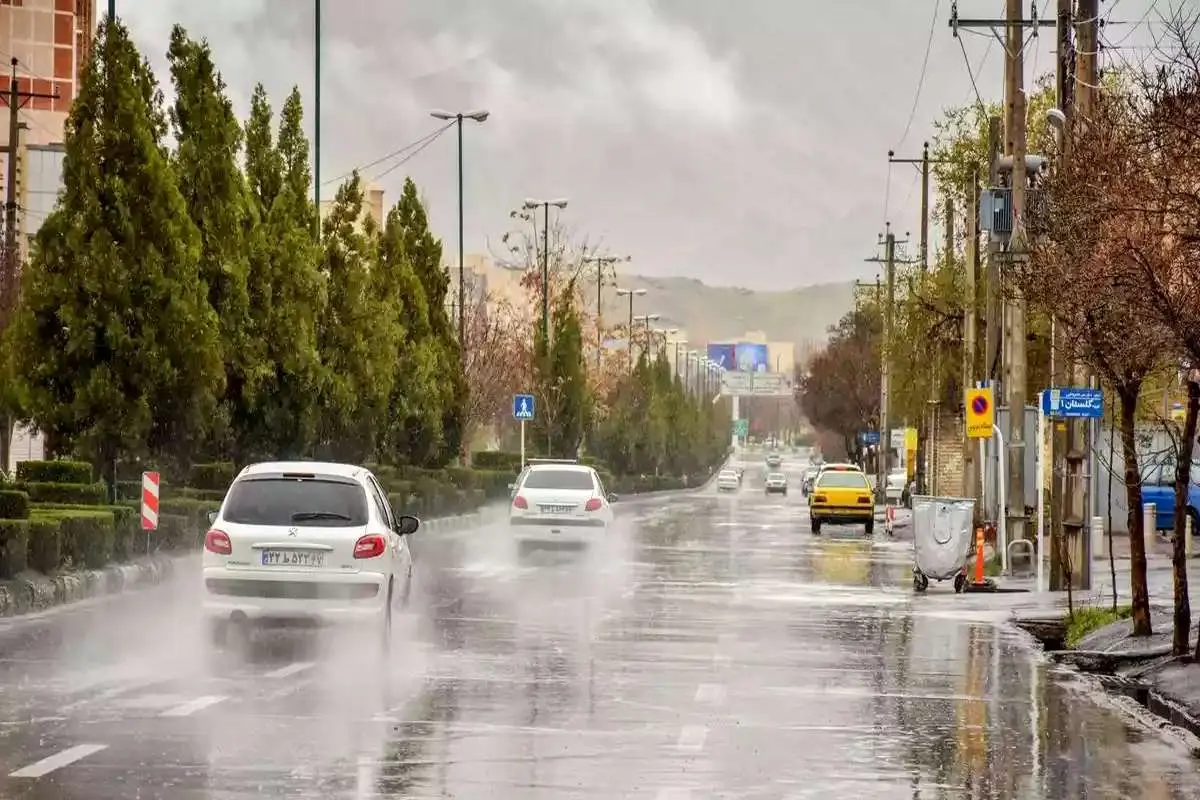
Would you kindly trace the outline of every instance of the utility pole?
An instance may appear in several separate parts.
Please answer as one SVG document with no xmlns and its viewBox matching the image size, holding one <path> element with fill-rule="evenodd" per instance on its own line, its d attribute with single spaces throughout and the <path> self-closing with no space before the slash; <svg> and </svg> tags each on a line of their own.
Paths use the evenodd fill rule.
<svg viewBox="0 0 1200 800">
<path fill-rule="evenodd" d="M 888 152 L 889 163 L 903 163 L 916 165 L 919 170 L 922 185 L 920 215 L 920 238 L 919 242 L 920 254 L 919 262 L 923 274 L 929 271 L 930 173 L 930 165 L 936 163 L 948 163 L 950 159 L 936 159 L 930 157 L 930 145 L 924 141 L 921 158 L 896 158 L 893 150 Z M 930 407 L 927 412 L 920 415 L 915 475 L 918 491 L 927 491 L 926 476 L 931 444 L 936 434 L 931 420 L 933 399 L 937 394 L 937 384 L 939 375 L 938 364 L 939 359 L 935 358 L 931 364 L 930 399 Z"/>
<path fill-rule="evenodd" d="M 546 347 L 546 353 L 549 353 L 550 340 L 549 335 L 549 306 L 550 284 L 549 264 L 550 260 L 549 249 L 549 210 L 552 205 L 561 210 L 568 206 L 568 201 L 565 197 L 552 200 L 545 200 L 527 199 L 523 205 L 524 209 L 532 212 L 542 208 L 544 212 L 543 245 L 542 251 L 542 307 L 541 334 Z"/>
<path fill-rule="evenodd" d="M 4 256 L 0 271 L 0 334 L 4 333 L 18 306 L 19 298 L 22 250 L 21 233 L 23 217 L 20 213 L 21 190 L 24 178 L 19 169 L 20 161 L 23 156 L 22 127 L 20 110 L 26 100 L 38 98 L 57 99 L 59 95 L 20 90 L 17 76 L 18 60 L 14 56 L 11 60 L 10 85 L 6 100 L 9 111 L 8 140 L 2 151 L 6 154 L 7 160 L 4 242 Z M 0 473 L 8 471 L 14 420 L 5 413 L 0 430 Z"/>
<path fill-rule="evenodd" d="M 887 470 L 889 465 L 890 439 L 890 389 L 891 377 L 890 360 L 893 337 L 895 294 L 895 267 L 897 263 L 914 263 L 908 260 L 896 260 L 896 244 L 907 244 L 910 239 L 898 240 L 891 231 L 890 222 L 885 224 L 886 233 L 880 235 L 879 243 L 884 247 L 884 259 L 874 257 L 864 260 L 868 262 L 883 263 L 885 267 L 886 295 L 883 299 L 881 308 L 884 324 L 883 345 L 881 349 L 881 370 L 879 432 L 880 439 L 877 448 L 876 471 L 877 476 L 876 495 L 881 498 L 885 496 Z"/>
<path fill-rule="evenodd" d="M 321 237 L 320 188 L 321 140 L 321 49 L 322 27 L 321 0 L 314 0 L 314 126 L 313 149 L 314 200 L 315 222 L 315 235 L 318 242 Z M 110 14 L 114 1 L 110 0 Z"/>
<path fill-rule="evenodd" d="M 965 189 L 966 205 L 966 228 L 964 257 L 965 291 L 962 336 L 963 343 L 962 384 L 964 390 L 974 387 L 977 373 L 976 354 L 977 347 L 979 266 L 979 164 L 973 161 L 969 166 L 969 173 Z M 979 471 L 982 467 L 977 458 L 977 440 L 966 437 L 963 431 L 964 497 L 977 497 L 980 488 Z M 983 498 L 979 496 L 975 512 L 981 515 Z"/>
<path fill-rule="evenodd" d="M 604 283 L 604 271 L 606 266 L 610 267 L 615 263 L 631 261 L 631 256 L 620 257 L 616 256 L 595 256 L 583 258 L 584 263 L 594 263 L 596 267 L 596 288 L 597 292 L 596 325 L 597 348 L 596 365 L 598 370 L 601 366 L 601 354 L 603 350 L 602 315 L 602 290 Z M 614 281 L 616 276 L 614 270 Z"/>
<path fill-rule="evenodd" d="M 1077 545 L 1072 548 L 1078 568 L 1071 572 L 1079 575 L 1081 590 L 1092 588 L 1092 565 L 1091 538 L 1088 534 L 1090 518 L 1094 513 L 1095 498 L 1091 481 L 1095 472 L 1089 421 L 1072 418 L 1067 424 L 1066 461 L 1069 505 L 1064 508 L 1063 518 L 1064 532 Z M 1099 0 L 1078 0 L 1076 27 L 1077 49 L 1074 94 L 1068 115 L 1065 141 L 1070 141 L 1072 131 L 1077 135 L 1085 134 L 1093 113 L 1098 94 Z M 1082 387 L 1092 386 L 1093 375 L 1085 365 L 1073 358 L 1071 367 L 1072 385 Z"/>
<path fill-rule="evenodd" d="M 1037 5 L 1033 3 L 1031 19 L 1024 19 L 1021 0 L 1006 0 L 1006 14 L 1003 20 L 958 18 L 956 2 L 952 7 L 950 25 L 956 37 L 960 28 L 989 28 L 1003 46 L 1005 57 L 1005 85 L 1004 166 L 1011 167 L 1011 207 L 1012 231 L 1004 257 L 1005 263 L 1011 268 L 1028 257 L 1024 227 L 1025 198 L 1027 185 L 1026 98 L 1024 87 L 1024 52 L 1026 28 L 1033 28 L 1035 37 L 1041 28 L 1057 27 L 1056 19 L 1042 20 L 1037 17 Z M 1026 344 L 1026 302 L 1012 286 L 1012 291 L 1004 293 L 1002 335 L 1004 390 L 1009 411 L 1007 444 L 1008 488 L 1008 510 L 999 509 L 1008 516 L 1009 541 L 1026 538 L 1025 491 L 1025 410 L 1027 389 Z M 1002 39 L 998 32 L 1002 26 L 1005 34 Z M 998 165 L 994 165 L 994 172 L 999 172 Z"/>
<path fill-rule="evenodd" d="M 1070 446 L 1066 423 L 1052 419 L 1051 424 L 1048 460 L 1051 468 L 1046 471 L 1049 477 L 1049 589 L 1054 591 L 1065 589 L 1064 550 L 1063 545 L 1068 540 L 1064 523 L 1067 517 L 1068 482 L 1067 457 Z M 1064 123 L 1060 129 L 1058 161 L 1057 168 L 1061 169 L 1066 163 L 1071 137 L 1069 119 L 1073 117 L 1074 61 L 1072 22 L 1072 0 L 1057 0 L 1056 107 L 1064 114 Z M 1072 383 L 1070 344 L 1063 327 L 1052 321 L 1051 338 L 1051 385 L 1059 387 Z M 1037 492 L 1046 492 L 1047 486 L 1037 486 Z M 1044 447 L 1045 442 L 1038 442 L 1039 448 Z M 1084 570 L 1091 566 L 1080 564 Z"/>
</svg>

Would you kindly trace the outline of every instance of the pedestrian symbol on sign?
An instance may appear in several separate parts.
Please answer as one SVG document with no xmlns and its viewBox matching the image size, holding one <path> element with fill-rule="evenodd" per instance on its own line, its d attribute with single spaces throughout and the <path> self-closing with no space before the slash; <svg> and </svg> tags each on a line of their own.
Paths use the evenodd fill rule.
<svg viewBox="0 0 1200 800">
<path fill-rule="evenodd" d="M 534 419 L 536 410 L 535 399 L 533 395 L 523 394 L 513 395 L 513 418 L 517 420 L 523 420 L 528 421 Z"/>
</svg>

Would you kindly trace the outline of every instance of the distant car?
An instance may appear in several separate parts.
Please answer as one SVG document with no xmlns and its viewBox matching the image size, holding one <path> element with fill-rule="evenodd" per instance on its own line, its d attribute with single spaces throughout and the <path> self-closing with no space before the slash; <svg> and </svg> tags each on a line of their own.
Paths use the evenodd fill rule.
<svg viewBox="0 0 1200 800">
<path fill-rule="evenodd" d="M 771 453 L 766 458 L 766 465 L 768 468 L 775 469 L 779 468 L 782 464 L 782 457 L 777 453 Z"/>
<path fill-rule="evenodd" d="M 819 465 L 809 465 L 804 471 L 802 481 L 802 493 L 806 496 L 811 493 L 812 486 L 816 478 L 820 471 Z"/>
<path fill-rule="evenodd" d="M 874 518 L 874 502 L 870 481 L 861 469 L 829 468 L 823 470 L 817 477 L 809 499 L 810 517 L 813 533 L 820 534 L 823 524 L 863 524 L 868 535 L 873 534 Z"/>
<path fill-rule="evenodd" d="M 717 487 L 719 491 L 736 491 L 740 488 L 741 482 L 741 477 L 735 470 L 729 469 L 721 471 L 718 476 L 717 483 Z"/>
<path fill-rule="evenodd" d="M 907 494 L 906 490 L 908 482 L 907 470 L 901 469 L 899 470 L 894 470 L 887 475 L 885 485 L 885 497 L 887 502 L 898 505 L 902 504 Z"/>
<path fill-rule="evenodd" d="M 777 493 L 787 495 L 787 478 L 783 473 L 773 472 L 767 475 L 765 482 L 765 493 L 769 495 Z"/>
<path fill-rule="evenodd" d="M 353 623 L 375 627 L 385 647 L 390 641 L 393 611 L 407 604 L 412 584 L 413 560 L 408 539 L 421 525 L 417 517 L 395 514 L 380 483 L 368 469 L 354 465 L 310 462 L 276 462 L 247 465 L 232 482 L 219 511 L 212 514 L 202 550 L 202 611 L 215 645 L 224 645 L 233 626 L 301 624 L 305 626 Z"/>
<path fill-rule="evenodd" d="M 596 470 L 571 460 L 531 460 L 514 485 L 509 520 L 510 526 L 521 552 L 544 546 L 586 547 L 602 541 L 613 520 L 611 503 L 616 501 L 616 495 L 607 492 Z"/>
</svg>

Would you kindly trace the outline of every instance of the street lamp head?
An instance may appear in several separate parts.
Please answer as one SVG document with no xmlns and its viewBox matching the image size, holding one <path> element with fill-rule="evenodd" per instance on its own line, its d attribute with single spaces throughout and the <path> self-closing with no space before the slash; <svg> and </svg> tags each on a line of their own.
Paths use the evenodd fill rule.
<svg viewBox="0 0 1200 800">
<path fill-rule="evenodd" d="M 630 290 L 633 295 L 639 296 L 643 296 L 647 294 L 647 290 L 643 288 L 638 289 Z"/>
<path fill-rule="evenodd" d="M 486 121 L 490 115 L 489 111 L 482 109 L 477 109 L 463 114 L 462 117 L 481 123 Z"/>
<path fill-rule="evenodd" d="M 451 112 L 439 109 L 435 109 L 430 112 L 430 114 L 433 118 L 447 121 L 457 119 L 457 114 L 451 113 Z"/>
<path fill-rule="evenodd" d="M 548 201 L 548 204 L 557 208 L 562 209 L 568 206 L 568 200 L 565 198 L 559 198 L 552 200 Z"/>
<path fill-rule="evenodd" d="M 1051 108 L 1046 110 L 1046 116 L 1048 121 L 1057 128 L 1063 128 L 1066 123 L 1066 117 L 1064 112 L 1058 108 Z"/>
<path fill-rule="evenodd" d="M 527 198 L 523 204 L 523 208 L 529 210 L 536 209 L 542 206 L 542 203 L 536 200 Z"/>
</svg>

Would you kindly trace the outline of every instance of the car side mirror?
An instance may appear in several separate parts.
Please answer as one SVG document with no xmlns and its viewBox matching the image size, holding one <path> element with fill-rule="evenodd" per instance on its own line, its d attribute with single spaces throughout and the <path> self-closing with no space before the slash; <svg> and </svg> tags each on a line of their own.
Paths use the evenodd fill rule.
<svg viewBox="0 0 1200 800">
<path fill-rule="evenodd" d="M 400 536 L 409 535 L 416 532 L 420 526 L 420 522 L 417 517 L 410 515 L 402 515 L 397 519 L 396 531 Z"/>
<path fill-rule="evenodd" d="M 218 512 L 214 511 L 210 511 L 207 515 L 209 525 L 214 525 L 218 516 Z"/>
<path fill-rule="evenodd" d="M 616 493 L 610 492 L 607 496 L 607 502 L 612 503 L 617 502 L 619 498 Z"/>
</svg>

